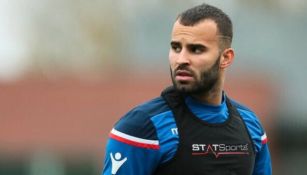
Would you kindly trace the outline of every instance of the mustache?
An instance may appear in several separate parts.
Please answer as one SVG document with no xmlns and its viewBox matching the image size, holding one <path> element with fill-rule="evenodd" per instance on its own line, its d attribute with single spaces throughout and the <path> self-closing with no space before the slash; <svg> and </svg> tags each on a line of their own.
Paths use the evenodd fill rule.
<svg viewBox="0 0 307 175">
<path fill-rule="evenodd" d="M 194 71 L 186 65 L 182 64 L 183 65 L 179 65 L 176 69 L 175 67 L 173 74 L 175 75 L 179 73 L 180 72 L 185 72 L 193 76 L 195 75 Z"/>
</svg>

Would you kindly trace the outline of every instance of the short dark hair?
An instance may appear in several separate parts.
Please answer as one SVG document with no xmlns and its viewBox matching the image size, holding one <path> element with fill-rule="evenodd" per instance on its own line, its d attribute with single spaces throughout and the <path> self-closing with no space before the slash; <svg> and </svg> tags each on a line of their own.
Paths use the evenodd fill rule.
<svg viewBox="0 0 307 175">
<path fill-rule="evenodd" d="M 228 15 L 218 8 L 205 3 L 200 5 L 199 5 L 189 9 L 185 11 L 178 15 L 177 20 L 178 20 L 180 24 L 187 26 L 193 26 L 197 24 L 206 19 L 210 19 L 214 21 L 217 25 L 218 30 L 221 40 L 220 38 L 222 48 L 229 47 L 231 46 L 232 39 L 233 35 L 232 24 L 231 20 Z"/>
</svg>

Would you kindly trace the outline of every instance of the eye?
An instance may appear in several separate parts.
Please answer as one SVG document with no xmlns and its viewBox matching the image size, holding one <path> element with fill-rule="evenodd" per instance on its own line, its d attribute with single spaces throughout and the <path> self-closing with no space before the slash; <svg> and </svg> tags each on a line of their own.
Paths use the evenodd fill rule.
<svg viewBox="0 0 307 175">
<path fill-rule="evenodd" d="M 190 52 L 196 54 L 201 54 L 205 51 L 205 47 L 201 45 L 190 45 L 189 48 Z"/>
<path fill-rule="evenodd" d="M 181 45 L 177 43 L 173 43 L 172 41 L 171 46 L 172 50 L 176 53 L 180 53 L 182 49 Z"/>
<path fill-rule="evenodd" d="M 180 53 L 181 49 L 179 46 L 172 46 L 173 51 L 177 52 L 175 53 Z"/>
</svg>

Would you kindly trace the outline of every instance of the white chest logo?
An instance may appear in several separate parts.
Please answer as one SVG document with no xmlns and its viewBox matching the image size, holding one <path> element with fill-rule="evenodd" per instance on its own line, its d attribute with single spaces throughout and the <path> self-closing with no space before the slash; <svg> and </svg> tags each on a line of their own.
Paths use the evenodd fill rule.
<svg viewBox="0 0 307 175">
<path fill-rule="evenodd" d="M 122 156 L 121 153 L 117 152 L 117 154 L 116 152 L 114 157 L 112 153 L 110 153 L 110 155 L 112 163 L 112 175 L 115 175 L 121 166 L 127 161 L 127 157 L 126 157 L 122 159 L 121 160 Z"/>
<path fill-rule="evenodd" d="M 171 131 L 173 135 L 178 135 L 178 128 L 172 128 Z"/>
</svg>

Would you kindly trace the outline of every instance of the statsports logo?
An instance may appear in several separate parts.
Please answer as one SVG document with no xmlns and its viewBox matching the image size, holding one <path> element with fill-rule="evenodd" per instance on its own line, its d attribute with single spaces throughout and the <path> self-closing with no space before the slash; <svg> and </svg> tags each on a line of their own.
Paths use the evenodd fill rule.
<svg viewBox="0 0 307 175">
<path fill-rule="evenodd" d="M 249 155 L 249 149 L 248 144 L 192 144 L 192 155 L 195 156 L 208 156 L 212 155 L 216 158 L 218 158 L 224 155 Z"/>
</svg>

